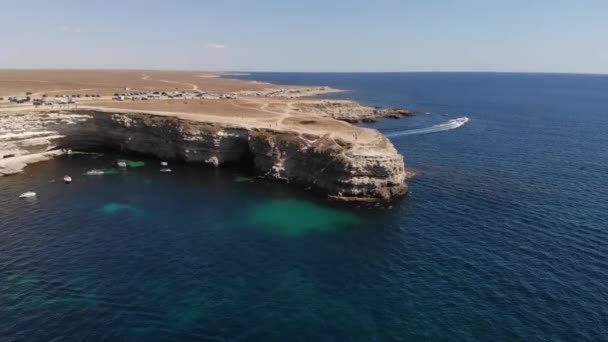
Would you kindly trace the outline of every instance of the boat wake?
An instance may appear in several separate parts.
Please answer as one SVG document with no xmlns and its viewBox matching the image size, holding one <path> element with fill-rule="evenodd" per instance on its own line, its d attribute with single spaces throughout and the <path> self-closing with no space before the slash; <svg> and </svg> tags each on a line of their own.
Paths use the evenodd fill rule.
<svg viewBox="0 0 608 342">
<path fill-rule="evenodd" d="M 432 133 L 445 131 L 455 129 L 460 127 L 464 125 L 469 121 L 469 117 L 462 117 L 456 119 L 450 120 L 444 123 L 424 128 L 417 129 L 413 129 L 401 131 L 393 132 L 385 134 L 388 137 L 397 137 L 411 135 Z"/>
</svg>

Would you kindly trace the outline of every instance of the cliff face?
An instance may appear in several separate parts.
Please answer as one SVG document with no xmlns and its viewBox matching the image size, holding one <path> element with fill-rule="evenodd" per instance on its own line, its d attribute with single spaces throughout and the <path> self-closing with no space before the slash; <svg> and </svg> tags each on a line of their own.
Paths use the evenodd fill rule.
<svg viewBox="0 0 608 342">
<path fill-rule="evenodd" d="M 257 168 L 273 178 L 282 179 L 309 185 L 315 188 L 326 192 L 331 196 L 343 199 L 388 199 L 404 194 L 407 190 L 405 183 L 405 173 L 403 159 L 387 140 L 387 149 L 381 153 L 360 153 L 347 142 L 333 139 L 328 136 L 293 135 L 289 134 L 265 131 L 251 131 L 249 138 L 249 147 L 255 156 L 255 163 Z"/>
<path fill-rule="evenodd" d="M 90 110 L 35 113 L 16 113 L 0 116 L 0 174 L 16 173 L 27 163 L 27 159 L 47 155 L 51 150 L 72 149 L 110 148 L 126 152 L 141 153 L 161 158 L 204 163 L 218 166 L 227 162 L 235 162 L 252 157 L 256 169 L 264 176 L 305 185 L 330 196 L 342 199 L 365 200 L 388 200 L 406 193 L 404 160 L 386 138 L 372 146 L 360 146 L 331 136 L 267 129 L 238 127 L 186 120 L 175 117 L 137 113 L 110 113 Z"/>
<path fill-rule="evenodd" d="M 226 162 L 240 161 L 248 151 L 247 146 L 247 130 L 239 128 L 225 128 L 201 122 L 189 121 L 173 117 L 142 114 L 112 114 L 101 112 L 91 112 L 91 119 L 75 128 L 58 140 L 58 144 L 65 148 L 76 149 L 88 149 L 98 147 L 110 148 L 126 152 L 133 152 L 155 156 L 162 159 L 175 160 L 182 160 L 186 162 L 203 162 L 213 164 L 217 166 Z"/>
</svg>

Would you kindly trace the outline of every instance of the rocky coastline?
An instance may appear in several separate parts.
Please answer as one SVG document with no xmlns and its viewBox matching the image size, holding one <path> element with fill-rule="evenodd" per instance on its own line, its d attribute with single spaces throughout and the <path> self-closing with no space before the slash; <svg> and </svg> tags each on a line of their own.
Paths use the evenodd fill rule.
<svg viewBox="0 0 608 342">
<path fill-rule="evenodd" d="M 396 119 L 414 116 L 416 112 L 401 108 L 388 108 L 364 106 L 354 101 L 342 100 L 309 100 L 297 102 L 294 106 L 299 110 L 303 112 L 310 113 L 323 117 L 329 117 L 338 120 L 345 121 L 350 123 L 369 122 L 373 122 L 383 118 L 392 118 Z"/>
<path fill-rule="evenodd" d="M 407 193 L 406 174 L 403 158 L 386 138 L 378 133 L 371 142 L 355 142 L 319 132 L 297 131 L 290 129 L 190 120 L 173 116 L 130 111 L 85 109 L 56 110 L 17 110 L 0 114 L 0 176 L 18 172 L 29 163 L 47 159 L 66 150 L 112 149 L 126 153 L 139 153 L 169 160 L 206 164 L 217 167 L 227 163 L 250 159 L 260 176 L 302 185 L 333 198 L 352 201 L 390 201 Z"/>
</svg>

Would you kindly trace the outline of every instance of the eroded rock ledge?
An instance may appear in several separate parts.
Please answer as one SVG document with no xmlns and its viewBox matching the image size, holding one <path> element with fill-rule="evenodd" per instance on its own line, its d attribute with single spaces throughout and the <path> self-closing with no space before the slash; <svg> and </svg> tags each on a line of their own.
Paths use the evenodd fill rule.
<svg viewBox="0 0 608 342">
<path fill-rule="evenodd" d="M 110 148 L 125 152 L 141 153 L 164 159 L 180 160 L 191 163 L 205 163 L 217 166 L 250 158 L 261 175 L 273 179 L 279 179 L 307 186 L 331 197 L 348 200 L 388 200 L 406 194 L 406 175 L 403 158 L 386 138 L 378 133 L 373 143 L 353 142 L 330 135 L 260 127 L 240 127 L 236 125 L 205 122 L 170 116 L 114 110 L 110 112 L 91 109 L 4 113 L 0 118 L 0 175 L 18 172 L 28 162 L 28 158 L 43 158 L 62 149 L 84 150 L 94 148 Z"/>
<path fill-rule="evenodd" d="M 414 116 L 416 112 L 401 108 L 393 108 L 373 107 L 365 106 L 353 101 L 343 100 L 307 100 L 294 103 L 294 107 L 301 111 L 323 117 L 329 117 L 335 119 L 352 123 L 365 122 L 373 122 L 382 118 L 401 118 Z"/>
</svg>

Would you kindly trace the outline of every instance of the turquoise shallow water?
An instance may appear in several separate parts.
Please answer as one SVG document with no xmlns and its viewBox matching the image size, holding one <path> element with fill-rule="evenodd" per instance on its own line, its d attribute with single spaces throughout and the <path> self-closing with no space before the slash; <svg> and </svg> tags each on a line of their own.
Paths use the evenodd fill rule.
<svg viewBox="0 0 608 342">
<path fill-rule="evenodd" d="M 248 209 L 247 214 L 248 223 L 254 226 L 261 227 L 269 231 L 290 236 L 298 237 L 306 234 L 340 229 L 343 227 L 353 225 L 361 225 L 362 219 L 357 215 L 349 211 L 329 208 L 315 204 L 309 201 L 296 199 L 276 199 L 272 200 L 264 200 Z"/>
<path fill-rule="evenodd" d="M 418 174 L 410 183 L 411 194 L 390 209 L 347 205 L 326 201 L 293 186 L 262 181 L 244 170 L 207 168 L 171 163 L 172 174 L 159 173 L 159 160 L 136 159 L 144 164 L 100 176 L 84 176 L 91 169 L 116 169 L 116 161 L 127 156 L 70 156 L 28 167 L 24 174 L 0 179 L 0 340 L 287 340 L 484 340 L 592 341 L 605 340 L 608 324 L 608 216 L 608 97 L 608 76 L 497 74 L 413 74 L 256 74 L 250 77 L 271 82 L 329 85 L 354 90 L 338 96 L 358 99 L 372 105 L 405 106 L 430 114 L 402 120 L 387 120 L 369 125 L 389 133 L 423 129 L 466 115 L 471 121 L 459 128 L 432 134 L 395 135 L 391 140 Z M 16 197 L 28 189 L 39 193 L 36 199 L 21 200 Z M 65 173 L 75 178 L 71 185 L 60 181 Z"/>
</svg>

